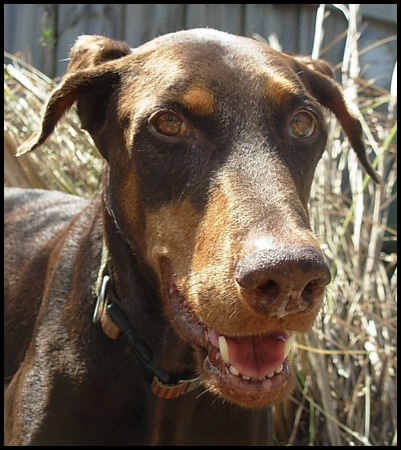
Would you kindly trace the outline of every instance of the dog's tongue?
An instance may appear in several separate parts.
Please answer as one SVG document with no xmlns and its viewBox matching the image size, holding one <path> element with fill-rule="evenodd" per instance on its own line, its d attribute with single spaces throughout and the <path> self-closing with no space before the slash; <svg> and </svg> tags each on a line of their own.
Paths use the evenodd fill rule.
<svg viewBox="0 0 401 450">
<path fill-rule="evenodd" d="M 281 332 L 266 336 L 234 338 L 226 337 L 230 362 L 241 374 L 253 377 L 263 377 L 273 373 L 283 362 L 285 358 L 285 342 L 288 336 L 284 336 Z"/>
</svg>

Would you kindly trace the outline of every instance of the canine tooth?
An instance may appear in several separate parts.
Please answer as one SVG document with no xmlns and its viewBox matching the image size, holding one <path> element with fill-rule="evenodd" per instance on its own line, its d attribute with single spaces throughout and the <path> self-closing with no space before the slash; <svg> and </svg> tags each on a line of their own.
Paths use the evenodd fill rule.
<svg viewBox="0 0 401 450">
<path fill-rule="evenodd" d="M 271 374 L 270 372 L 267 376 L 267 378 L 272 378 L 275 374 L 273 371 Z"/>
<path fill-rule="evenodd" d="M 283 369 L 283 364 L 281 364 L 276 368 L 275 373 L 277 374 L 281 373 L 281 372 Z"/>
<path fill-rule="evenodd" d="M 238 371 L 240 370 L 236 369 L 232 364 L 229 368 L 230 373 L 233 375 L 238 376 L 240 372 Z"/>
<path fill-rule="evenodd" d="M 286 341 L 284 345 L 284 353 L 285 357 L 287 357 L 294 345 L 295 341 L 295 335 L 290 335 Z"/>
<path fill-rule="evenodd" d="M 219 346 L 220 350 L 223 360 L 226 364 L 229 364 L 230 362 L 228 350 L 228 345 L 225 337 L 223 336 L 219 336 Z"/>
</svg>

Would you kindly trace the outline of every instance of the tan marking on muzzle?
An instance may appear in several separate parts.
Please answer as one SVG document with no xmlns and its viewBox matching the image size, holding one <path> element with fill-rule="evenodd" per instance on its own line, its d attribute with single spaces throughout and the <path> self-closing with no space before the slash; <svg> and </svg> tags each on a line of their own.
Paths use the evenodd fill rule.
<svg viewBox="0 0 401 450">
<path fill-rule="evenodd" d="M 145 235 L 146 249 L 145 253 L 148 261 L 160 276 L 160 262 L 161 258 L 166 257 L 170 260 L 175 274 L 178 279 L 187 275 L 190 269 L 198 224 L 200 220 L 200 213 L 195 210 L 190 201 L 187 199 L 183 201 L 171 203 L 156 210 L 148 212 L 146 219 L 146 228 Z"/>
</svg>

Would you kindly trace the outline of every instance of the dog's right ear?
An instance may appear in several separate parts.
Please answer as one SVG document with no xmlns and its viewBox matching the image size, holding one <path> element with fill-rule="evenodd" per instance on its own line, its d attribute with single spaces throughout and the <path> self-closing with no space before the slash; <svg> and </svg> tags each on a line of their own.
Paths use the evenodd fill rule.
<svg viewBox="0 0 401 450">
<path fill-rule="evenodd" d="M 83 128 L 89 131 L 98 127 L 103 119 L 109 96 L 113 88 L 118 83 L 120 76 L 118 60 L 133 52 L 127 44 L 100 36 L 81 36 L 76 42 L 70 52 L 70 61 L 67 73 L 62 82 L 52 93 L 46 105 L 39 129 L 24 143 L 18 149 L 17 156 L 33 150 L 42 144 L 49 137 L 57 123 L 66 111 L 72 106 L 75 101 L 79 101 L 79 113 Z M 95 110 L 95 114 L 91 113 Z"/>
</svg>

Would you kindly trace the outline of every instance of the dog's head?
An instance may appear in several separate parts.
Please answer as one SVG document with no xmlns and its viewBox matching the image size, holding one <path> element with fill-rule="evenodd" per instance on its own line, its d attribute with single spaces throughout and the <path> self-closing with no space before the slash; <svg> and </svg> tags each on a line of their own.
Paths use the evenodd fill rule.
<svg viewBox="0 0 401 450">
<path fill-rule="evenodd" d="M 310 227 L 307 206 L 314 171 L 325 147 L 327 134 L 322 106 L 331 110 L 339 119 L 364 168 L 376 182 L 379 178 L 366 159 L 360 123 L 347 107 L 329 66 L 323 61 L 283 54 L 258 41 L 211 30 L 190 30 L 163 36 L 133 50 L 123 43 L 97 36 L 81 36 L 73 47 L 67 75 L 48 101 L 40 130 L 22 146 L 21 153 L 31 150 L 43 143 L 65 111 L 76 101 L 83 128 L 90 133 L 108 164 L 104 202 L 138 257 L 143 260 L 155 275 L 167 317 L 183 338 L 193 346 L 199 371 L 210 390 L 238 404 L 258 407 L 277 401 L 289 392 L 291 376 L 287 358 L 296 331 L 306 332 L 312 327 L 331 276 Z"/>
</svg>

